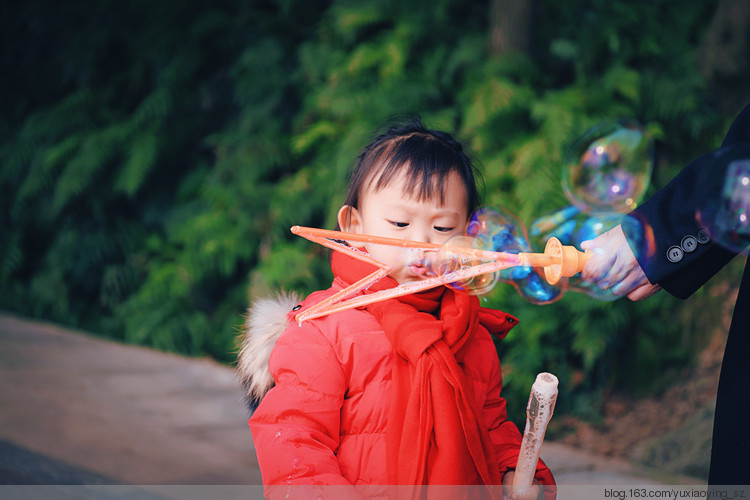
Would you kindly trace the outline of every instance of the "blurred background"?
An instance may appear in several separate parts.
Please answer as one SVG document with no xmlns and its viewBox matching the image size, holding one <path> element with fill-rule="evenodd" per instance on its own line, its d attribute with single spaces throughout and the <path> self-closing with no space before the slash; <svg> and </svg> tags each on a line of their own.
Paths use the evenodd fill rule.
<svg viewBox="0 0 750 500">
<path fill-rule="evenodd" d="M 353 160 L 379 127 L 394 116 L 419 114 L 429 127 L 450 131 L 463 141 L 484 171 L 486 204 L 504 207 L 525 224 L 569 204 L 560 185 L 564 158 L 576 139 L 601 120 L 623 117 L 640 122 L 655 140 L 655 157 L 648 195 L 666 183 L 690 160 L 717 147 L 733 118 L 750 99 L 750 4 L 742 0 L 430 0 L 330 1 L 310 0 L 66 2 L 31 0 L 15 5 L 3 2 L 0 111 L 0 309 L 83 329 L 115 340 L 233 363 L 237 331 L 249 302 L 282 289 L 306 293 L 330 285 L 326 250 L 290 234 L 291 225 L 333 228 Z M 715 379 L 743 263 L 737 259 L 687 302 L 662 293 L 642 303 L 597 300 L 572 292 L 553 304 L 540 306 L 524 300 L 511 285 L 499 283 L 484 302 L 518 316 L 522 322 L 499 347 L 511 417 L 522 424 L 529 388 L 538 372 L 550 371 L 560 378 L 560 394 L 549 437 L 608 454 L 669 463 L 685 451 L 649 443 L 695 422 L 709 438 Z M 707 473 L 706 439 L 697 445 L 699 458 L 675 471 L 701 477 Z"/>
</svg>

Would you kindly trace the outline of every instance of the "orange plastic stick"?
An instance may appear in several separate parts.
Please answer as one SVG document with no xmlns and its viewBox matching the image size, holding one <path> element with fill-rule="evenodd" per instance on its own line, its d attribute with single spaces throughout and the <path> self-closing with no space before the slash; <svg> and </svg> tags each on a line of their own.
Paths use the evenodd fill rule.
<svg viewBox="0 0 750 500">
<path fill-rule="evenodd" d="M 435 252 L 441 249 L 443 245 L 391 238 L 298 226 L 292 226 L 291 231 L 295 234 L 334 250 L 344 252 L 357 259 L 375 265 L 378 269 L 369 275 L 300 313 L 294 318 L 299 322 L 352 308 L 362 307 L 375 302 L 414 293 L 480 275 L 493 273 L 502 269 L 520 265 L 544 268 L 546 279 L 553 285 L 563 276 L 571 276 L 580 271 L 588 258 L 587 254 L 580 252 L 573 247 L 562 246 L 557 238 L 552 238 L 548 243 L 544 254 L 532 253 L 521 253 L 517 254 L 484 250 L 467 247 L 450 247 L 451 252 L 467 258 L 473 258 L 485 261 L 481 264 L 462 267 L 455 271 L 417 281 L 403 283 L 393 288 L 378 291 L 364 295 L 356 295 L 362 290 L 366 289 L 389 273 L 391 267 L 349 243 L 367 243 L 401 247 Z"/>
</svg>

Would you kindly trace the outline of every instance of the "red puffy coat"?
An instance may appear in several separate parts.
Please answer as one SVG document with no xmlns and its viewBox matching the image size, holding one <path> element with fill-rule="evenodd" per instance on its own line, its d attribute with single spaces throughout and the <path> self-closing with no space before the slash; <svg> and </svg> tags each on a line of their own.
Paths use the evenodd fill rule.
<svg viewBox="0 0 750 500">
<path fill-rule="evenodd" d="M 287 327 L 275 342 L 268 365 L 275 384 L 263 397 L 249 422 L 264 485 L 343 485 L 387 485 L 385 432 L 391 388 L 392 348 L 378 321 L 368 312 L 358 309 L 348 310 L 298 324 L 294 320 L 298 306 L 287 314 Z M 516 465 L 522 436 L 515 424 L 507 420 L 506 402 L 500 395 L 502 383 L 500 366 L 492 337 L 475 335 L 463 361 L 465 373 L 473 383 L 475 401 L 483 411 L 485 425 L 494 444 L 501 474 Z M 346 286 L 337 278 L 330 289 L 313 293 L 301 304 L 304 308 L 322 300 Z M 536 477 L 544 484 L 555 484 L 545 465 L 540 461 Z M 495 334 L 502 339 L 516 321 L 509 315 L 508 328 Z M 243 348 L 240 363 L 254 354 Z"/>
</svg>

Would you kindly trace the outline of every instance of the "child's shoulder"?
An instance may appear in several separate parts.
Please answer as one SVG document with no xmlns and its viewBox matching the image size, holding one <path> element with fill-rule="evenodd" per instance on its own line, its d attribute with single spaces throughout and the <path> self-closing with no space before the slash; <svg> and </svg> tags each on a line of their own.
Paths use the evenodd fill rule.
<svg viewBox="0 0 750 500">
<path fill-rule="evenodd" d="M 252 302 L 248 310 L 238 341 L 237 374 L 245 388 L 247 402 L 252 409 L 273 384 L 273 378 L 268 369 L 268 361 L 277 340 L 287 328 L 287 316 L 299 301 L 299 296 L 294 292 L 280 292 L 271 297 L 260 298 Z"/>
<path fill-rule="evenodd" d="M 238 340 L 237 373 L 244 386 L 249 400 L 258 400 L 274 384 L 268 366 L 272 353 L 277 344 L 317 343 L 328 344 L 334 347 L 365 331 L 380 330 L 379 322 L 369 313 L 360 309 L 347 310 L 298 323 L 295 319 L 298 313 L 323 301 L 336 293 L 341 288 L 334 284 L 331 288 L 313 292 L 302 300 L 296 292 L 280 292 L 270 297 L 257 299 L 253 301 L 249 309 Z"/>
</svg>

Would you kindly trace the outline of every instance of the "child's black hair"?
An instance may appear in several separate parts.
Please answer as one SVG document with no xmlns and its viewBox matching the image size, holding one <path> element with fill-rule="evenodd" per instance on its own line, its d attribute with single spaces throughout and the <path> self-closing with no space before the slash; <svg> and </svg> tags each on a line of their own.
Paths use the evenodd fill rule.
<svg viewBox="0 0 750 500">
<path fill-rule="evenodd" d="M 478 208 L 481 198 L 476 184 L 481 181 L 481 174 L 458 141 L 449 133 L 427 129 L 423 124 L 420 118 L 416 117 L 404 124 L 391 126 L 387 131 L 379 136 L 363 150 L 352 174 L 344 204 L 358 209 L 362 193 L 373 183 L 376 190 L 386 187 L 392 179 L 408 166 L 406 173 L 405 195 L 414 196 L 419 200 L 431 199 L 438 196 L 442 204 L 444 200 L 444 187 L 448 176 L 452 171 L 458 174 L 467 192 L 467 212 L 469 216 Z"/>
</svg>

